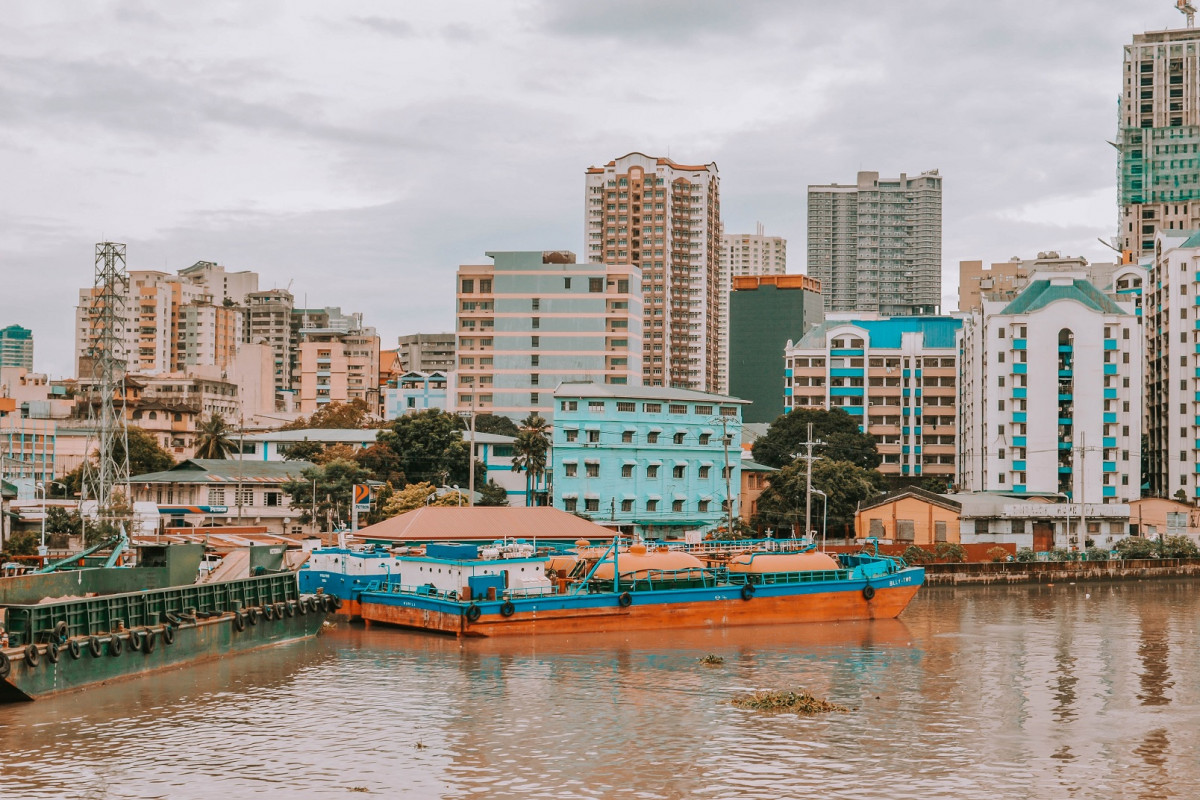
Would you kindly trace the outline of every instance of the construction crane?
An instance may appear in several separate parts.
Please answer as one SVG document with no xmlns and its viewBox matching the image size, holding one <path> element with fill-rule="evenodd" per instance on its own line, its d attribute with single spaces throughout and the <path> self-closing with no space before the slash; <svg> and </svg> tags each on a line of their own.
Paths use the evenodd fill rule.
<svg viewBox="0 0 1200 800">
<path fill-rule="evenodd" d="M 1177 0 L 1176 5 L 1178 10 L 1185 15 L 1187 28 L 1194 28 L 1194 19 L 1196 12 L 1196 7 L 1188 0 Z"/>
</svg>

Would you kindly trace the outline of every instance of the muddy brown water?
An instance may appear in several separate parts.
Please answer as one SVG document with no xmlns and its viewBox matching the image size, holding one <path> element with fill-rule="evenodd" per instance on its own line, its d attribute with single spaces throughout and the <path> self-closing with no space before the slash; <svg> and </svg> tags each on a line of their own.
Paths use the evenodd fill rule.
<svg viewBox="0 0 1200 800">
<path fill-rule="evenodd" d="M 27 704 L 0 707 L 0 798 L 618 798 L 1200 798 L 1200 583 L 1160 582 L 923 590 L 900 621 L 509 640 L 463 640 L 377 628 L 339 627 L 309 643 L 299 643 Z M 851 708 L 849 712 L 808 718 L 743 711 L 727 702 L 736 694 L 758 688 L 802 688 Z M 720 666 L 699 663 L 709 653 L 725 658 Z"/>
</svg>

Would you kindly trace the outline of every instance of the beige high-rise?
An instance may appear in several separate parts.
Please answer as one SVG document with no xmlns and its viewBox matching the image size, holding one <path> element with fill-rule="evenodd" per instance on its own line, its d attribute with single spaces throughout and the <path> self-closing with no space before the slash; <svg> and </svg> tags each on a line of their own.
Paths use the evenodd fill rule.
<svg viewBox="0 0 1200 800">
<path fill-rule="evenodd" d="M 640 267 L 643 291 L 644 327 L 643 381 L 646 385 L 669 386 L 704 391 L 717 391 L 721 383 L 719 321 L 720 272 L 719 261 L 721 227 L 718 172 L 716 163 L 692 166 L 635 152 L 586 171 L 585 208 L 585 232 L 586 260 L 614 264 L 632 264 Z"/>
</svg>

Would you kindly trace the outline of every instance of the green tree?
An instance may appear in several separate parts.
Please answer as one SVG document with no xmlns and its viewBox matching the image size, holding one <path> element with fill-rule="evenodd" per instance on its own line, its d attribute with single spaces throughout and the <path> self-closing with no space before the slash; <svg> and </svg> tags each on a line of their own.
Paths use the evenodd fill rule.
<svg viewBox="0 0 1200 800">
<path fill-rule="evenodd" d="M 176 464 L 173 457 L 159 445 L 153 436 L 142 428 L 130 425 L 127 429 L 130 476 L 134 476 L 168 470 Z M 68 486 L 68 494 L 78 494 L 81 490 L 83 466 L 82 465 L 63 477 L 62 482 Z M 126 451 L 124 443 L 118 438 L 114 445 L 114 452 L 118 461 L 123 458 Z M 98 451 L 91 453 L 93 464 L 97 460 Z"/>
<path fill-rule="evenodd" d="M 519 428 L 510 418 L 501 415 L 481 414 L 475 417 L 475 428 L 477 432 L 516 437 L 519 432 Z"/>
<path fill-rule="evenodd" d="M 550 424 L 542 416 L 532 413 L 522 421 L 521 427 L 513 445 L 514 452 L 512 470 L 525 472 L 526 480 L 526 506 L 539 505 L 535 497 L 535 490 L 539 489 L 548 464 Z"/>
<path fill-rule="evenodd" d="M 384 459 L 379 451 L 370 457 L 374 462 L 387 467 L 390 481 L 392 475 L 402 475 L 408 483 L 428 482 L 438 486 L 455 484 L 461 486 L 469 485 L 469 444 L 461 437 L 466 423 L 459 417 L 434 408 L 398 418 L 379 431 L 377 442 L 378 447 L 390 450 L 392 454 Z M 482 484 L 486 478 L 484 468 L 477 461 L 476 472 L 477 483 Z M 359 458 L 360 463 L 369 463 L 365 458 Z M 385 478 L 376 471 L 379 480 Z"/>
<path fill-rule="evenodd" d="M 9 554 L 13 556 L 29 556 L 36 555 L 38 547 L 40 543 L 40 533 L 35 531 L 22 531 L 11 534 L 8 539 L 6 545 L 6 549 Z"/>
<path fill-rule="evenodd" d="M 300 478 L 285 482 L 280 488 L 290 497 L 290 507 L 299 511 L 301 524 L 310 524 L 312 520 L 313 497 L 315 492 L 317 523 L 322 531 L 334 530 L 337 525 L 349 525 L 353 486 L 368 481 L 369 473 L 357 463 L 351 460 L 337 459 L 324 464 L 303 469 Z"/>
<path fill-rule="evenodd" d="M 939 494 L 949 493 L 952 489 L 952 478 L 945 476 L 930 476 L 923 479 L 919 485 L 919 489 Z"/>
<path fill-rule="evenodd" d="M 195 457 L 201 459 L 227 459 L 235 448 L 235 443 L 231 437 L 232 431 L 221 414 L 214 412 L 199 425 L 195 446 Z"/>
<path fill-rule="evenodd" d="M 315 411 L 309 418 L 300 417 L 284 426 L 282 430 L 325 429 L 349 429 L 370 427 L 374 417 L 370 404 L 364 400 L 357 398 L 345 403 L 332 402 Z"/>
<path fill-rule="evenodd" d="M 859 503 L 875 496 L 881 491 L 884 484 L 883 476 L 873 469 L 866 469 L 849 462 L 820 459 L 813 466 L 812 486 L 826 493 L 828 500 L 827 516 L 821 505 L 823 498 L 814 492 L 812 506 L 812 524 L 815 529 L 825 517 L 830 531 L 839 527 L 848 531 L 852 526 Z M 798 533 L 803 533 L 806 482 L 805 461 L 798 460 L 770 475 L 768 487 L 758 499 L 758 514 L 754 522 L 757 527 L 789 528 Z"/>
<path fill-rule="evenodd" d="M 46 508 L 46 533 L 77 535 L 81 534 L 81 517 L 77 511 L 70 511 L 57 506 Z"/>
<path fill-rule="evenodd" d="M 509 505 L 507 493 L 505 489 L 493 480 L 488 480 L 482 487 L 480 491 L 481 496 L 477 505 L 493 507 Z"/>
<path fill-rule="evenodd" d="M 407 482 L 402 466 L 400 457 L 392 448 L 386 445 L 382 445 L 377 442 L 368 447 L 358 451 L 355 455 L 355 460 L 372 474 L 375 480 L 386 482 L 394 486 L 405 486 Z"/>
<path fill-rule="evenodd" d="M 324 452 L 325 448 L 323 444 L 319 442 L 311 441 L 306 438 L 304 440 L 288 444 L 284 453 L 284 460 L 289 461 L 306 461 L 315 462 L 318 457 Z"/>
<path fill-rule="evenodd" d="M 1115 543 L 1114 548 L 1119 559 L 1141 559 L 1152 558 L 1158 555 L 1158 548 L 1156 542 L 1147 538 L 1130 536 Z"/>
<path fill-rule="evenodd" d="M 1200 550 L 1192 539 L 1186 536 L 1167 536 L 1161 542 L 1160 553 L 1163 558 L 1193 558 L 1200 557 Z"/>
<path fill-rule="evenodd" d="M 802 444 L 808 437 L 807 424 L 813 423 L 813 439 L 825 442 L 813 451 L 831 461 L 847 461 L 865 469 L 875 469 L 881 462 L 873 436 L 859 432 L 859 422 L 839 407 L 830 410 L 810 409 L 797 409 L 779 417 L 770 425 L 766 434 L 754 443 L 752 452 L 755 461 L 779 469 L 792 463 L 796 454 L 803 450 Z"/>
</svg>

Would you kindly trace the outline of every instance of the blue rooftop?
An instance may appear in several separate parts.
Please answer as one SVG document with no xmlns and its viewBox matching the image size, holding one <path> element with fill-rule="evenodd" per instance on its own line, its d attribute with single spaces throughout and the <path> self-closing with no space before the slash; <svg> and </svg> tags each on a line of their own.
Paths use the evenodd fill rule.
<svg viewBox="0 0 1200 800">
<path fill-rule="evenodd" d="M 1068 284 L 1054 283 L 1050 280 L 1035 280 L 1000 312 L 1005 315 L 1028 313 L 1046 306 L 1055 301 L 1065 299 L 1074 301 L 1094 310 L 1111 314 L 1122 314 L 1128 313 L 1087 280 L 1075 279 Z"/>
<path fill-rule="evenodd" d="M 956 334 L 963 324 L 960 317 L 936 316 L 914 316 L 910 317 L 896 317 L 879 320 L 830 320 L 817 326 L 804 336 L 798 346 L 810 348 L 825 348 L 827 335 L 831 329 L 848 325 L 865 330 L 870 348 L 899 349 L 903 334 L 916 332 L 923 334 L 923 347 L 932 348 L 953 349 L 956 344 Z"/>
</svg>

